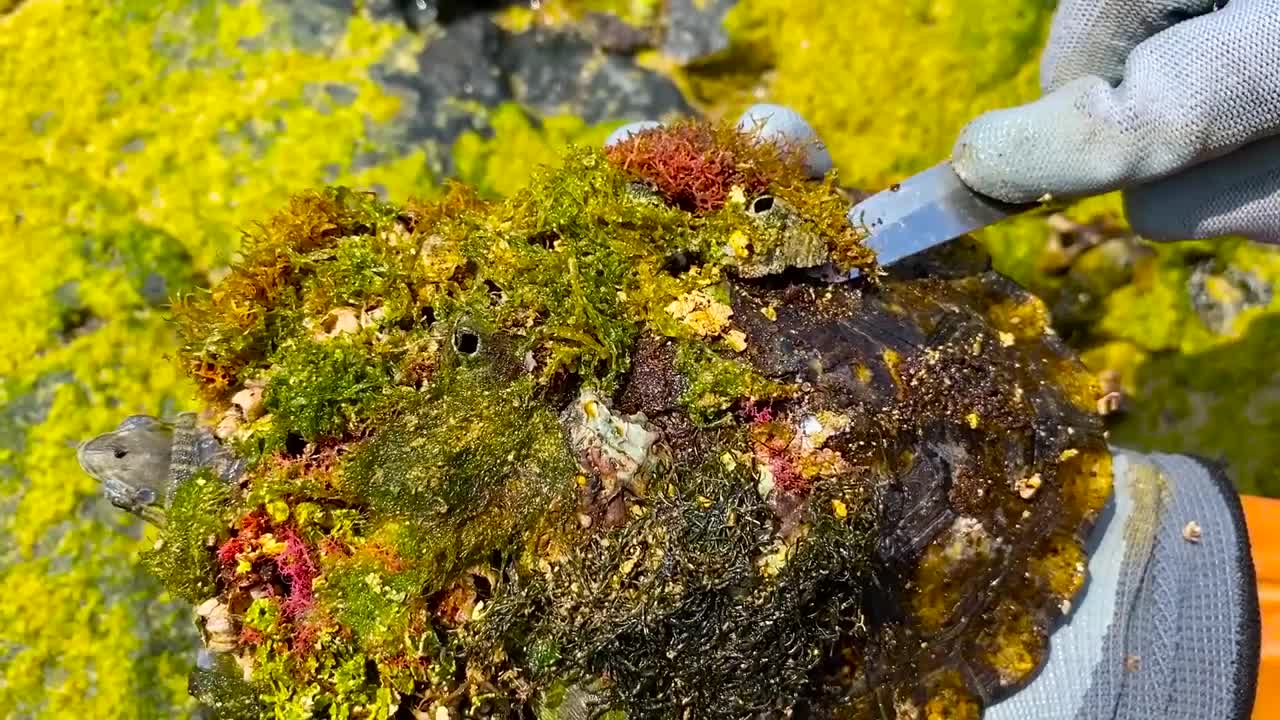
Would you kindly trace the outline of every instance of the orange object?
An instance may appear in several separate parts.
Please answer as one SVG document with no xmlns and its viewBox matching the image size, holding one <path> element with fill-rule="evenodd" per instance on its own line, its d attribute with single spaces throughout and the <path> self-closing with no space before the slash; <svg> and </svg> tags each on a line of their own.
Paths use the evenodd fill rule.
<svg viewBox="0 0 1280 720">
<path fill-rule="evenodd" d="M 1242 496 L 1242 502 L 1250 539 L 1257 580 L 1262 626 L 1261 658 L 1256 698 L 1252 716 L 1253 720 L 1275 720 L 1280 718 L 1280 499 Z"/>
</svg>

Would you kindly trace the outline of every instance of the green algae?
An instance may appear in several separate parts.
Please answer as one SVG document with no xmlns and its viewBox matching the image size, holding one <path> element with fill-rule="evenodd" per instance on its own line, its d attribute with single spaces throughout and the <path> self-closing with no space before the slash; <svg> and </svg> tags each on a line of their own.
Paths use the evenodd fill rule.
<svg viewBox="0 0 1280 720">
<path fill-rule="evenodd" d="M 639 719 L 700 707 L 728 717 L 760 709 L 836 708 L 877 683 L 829 683 L 847 671 L 864 673 L 903 693 L 925 697 L 935 658 L 847 668 L 836 641 L 869 658 L 942 628 L 956 599 L 928 627 L 909 619 L 863 617 L 865 593 L 881 572 L 882 523 L 898 527 L 876 498 L 916 461 L 909 451 L 948 428 L 963 429 L 968 456 L 1002 470 L 968 469 L 952 493 L 971 514 L 1024 509 L 1027 498 L 981 486 L 1031 455 L 1030 392 L 1091 450 L 1100 429 L 1068 405 L 1087 384 L 1039 322 L 1027 323 L 1010 343 L 995 343 L 993 332 L 1038 315 L 1038 307 L 994 276 L 815 287 L 800 273 L 844 243 L 849 257 L 866 262 L 851 228 L 832 219 L 843 196 L 831 178 L 804 181 L 799 157 L 724 126 L 675 124 L 610 147 L 574 147 L 507 198 L 488 201 L 461 188 L 398 207 L 341 187 L 303 193 L 246 235 L 240 258 L 211 290 L 190 295 L 171 310 L 182 341 L 179 361 L 199 387 L 219 431 L 251 460 L 233 506 L 171 528 L 179 555 L 206 542 L 202 567 L 218 592 L 208 603 L 239 632 L 209 647 L 233 655 L 270 713 L 280 717 L 380 715 L 406 709 L 514 716 L 567 683 L 565 705 L 588 683 L 611 709 Z M 1018 596 L 1031 608 L 1025 627 L 1038 633 L 1054 609 L 1031 582 Z M 1048 489 L 1034 511 L 1087 523 L 1093 506 L 1066 506 Z M 1038 450 L 1036 471 L 1053 481 L 1065 436 Z M 922 354 L 909 349 L 941 329 L 955 342 Z M 988 427 L 1012 433 L 997 447 L 983 441 Z M 190 597 L 188 578 L 169 574 L 173 591 Z M 213 693 L 234 683 L 199 674 Z M 1053 360 L 1051 378 L 1026 372 Z M 786 347 L 811 348 L 817 355 L 798 359 Z M 777 206 L 789 213 L 776 221 L 760 216 Z"/>
<path fill-rule="evenodd" d="M 724 412 L 745 398 L 752 402 L 766 403 L 793 393 L 795 388 L 761 376 L 749 367 L 722 356 L 700 344 L 686 343 L 678 349 L 676 366 L 688 382 L 680 400 L 692 418 L 700 422 L 713 423 L 724 416 Z"/>
<path fill-rule="evenodd" d="M 1094 369 L 1115 371 L 1126 396 L 1125 412 L 1112 431 L 1117 442 L 1136 449 L 1192 452 L 1226 463 L 1230 475 L 1241 491 L 1271 496 L 1280 490 L 1270 469 L 1275 458 L 1270 450 L 1254 442 L 1280 423 L 1275 403 L 1277 379 L 1265 360 L 1280 341 L 1275 314 L 1280 307 L 1275 298 L 1242 308 L 1225 327 L 1214 327 L 1192 302 L 1196 294 L 1189 282 L 1198 267 L 1208 267 L 1218 277 L 1231 268 L 1253 274 L 1272 288 L 1280 279 L 1280 255 L 1272 249 L 1235 240 L 1214 244 L 1156 245 L 1145 256 L 1139 271 L 1105 299 L 1101 316 L 1088 335 L 1084 358 Z M 1249 429 L 1241 433 L 1242 420 Z"/>
<path fill-rule="evenodd" d="M 341 436 L 365 407 L 377 403 L 383 390 L 391 384 L 389 367 L 383 362 L 369 360 L 368 353 L 350 341 L 340 339 L 324 343 L 300 341 L 294 346 L 287 346 L 278 353 L 277 373 L 267 381 L 263 407 L 272 414 L 274 438 L 264 444 L 264 452 L 283 447 L 292 435 L 310 443 Z"/>
<path fill-rule="evenodd" d="M 374 522 L 392 521 L 395 526 L 391 546 L 406 568 L 418 567 L 416 588 L 429 593 L 441 590 L 445 580 L 505 549 L 532 529 L 548 509 L 565 501 L 577 469 L 564 444 L 556 417 L 535 399 L 529 378 L 507 384 L 471 377 L 464 371 L 458 376 L 432 382 L 432 395 L 405 403 L 395 418 L 381 420 L 382 431 L 344 464 L 344 483 L 351 486 Z"/>
<path fill-rule="evenodd" d="M 228 534 L 224 519 L 230 507 L 231 494 L 228 487 L 206 469 L 182 482 L 175 491 L 173 502 L 167 511 L 168 523 L 155 547 L 143 553 L 141 559 L 143 566 L 163 583 L 166 589 L 173 595 L 194 604 L 214 595 L 215 562 L 209 551 Z"/>
<path fill-rule="evenodd" d="M 1023 222 L 1030 239 L 1017 237 L 1015 229 L 987 232 L 997 243 L 993 252 L 998 266 L 1005 265 L 1051 305 L 1055 326 L 1077 348 L 1092 371 L 1114 375 L 1123 394 L 1123 412 L 1111 422 L 1114 442 L 1137 450 L 1194 453 L 1223 462 L 1240 491 L 1271 496 L 1280 490 L 1268 469 L 1275 459 L 1270 450 L 1257 445 L 1253 439 L 1277 426 L 1275 380 L 1263 360 L 1252 355 L 1278 343 L 1271 317 L 1280 307 L 1275 296 L 1246 298 L 1226 280 L 1234 273 L 1246 275 L 1263 288 L 1274 288 L 1280 280 L 1280 252 L 1238 239 L 1162 244 L 1131 237 L 1110 240 L 1077 256 L 1064 273 L 1047 274 L 1039 270 L 1045 249 L 1043 224 L 1034 218 Z M 1082 220 L 1098 217 L 1122 218 L 1115 196 L 1084 201 L 1069 214 Z M 1192 280 L 1201 273 L 1208 278 L 1206 289 L 1198 289 Z M 1251 431 L 1239 432 L 1242 411 Z M 1222 290 L 1213 298 L 1215 281 Z M 1223 308 L 1221 316 L 1213 316 L 1214 308 Z"/>
<path fill-rule="evenodd" d="M 632 347 L 645 326 L 689 342 L 725 332 L 725 324 L 676 307 L 690 295 L 727 310 L 727 288 L 716 264 L 672 270 L 670 255 L 708 250 L 707 238 L 752 222 L 740 203 L 727 205 L 705 224 L 637 190 L 637 177 L 615 168 L 598 148 L 571 149 L 556 166 L 537 169 L 528 185 L 503 201 L 487 203 L 457 187 L 436 200 L 395 207 L 340 187 L 295 196 L 287 207 L 245 235 L 239 259 L 213 289 L 189 295 L 171 310 L 183 343 L 180 359 L 216 412 L 226 412 L 237 444 L 253 462 L 246 495 L 231 514 L 211 512 L 210 526 L 234 529 L 216 551 L 219 580 L 229 608 L 247 601 L 242 634 L 263 700 L 284 718 L 322 709 L 341 716 L 384 712 L 409 693 L 428 704 L 463 694 L 472 702 L 514 703 L 530 680 L 510 673 L 508 639 L 439 633 L 481 606 L 475 595 L 493 593 L 506 553 L 546 531 L 566 542 L 578 522 L 563 520 L 578 488 L 579 471 L 549 403 L 578 383 L 612 394 L 629 375 Z M 684 355 L 702 418 L 713 420 L 741 401 L 775 396 L 774 384 L 756 377 L 740 362 L 711 351 Z M 795 186 L 792 165 L 776 165 L 774 181 L 804 208 L 828 207 L 829 183 Z M 243 417 L 229 399 L 252 382 L 262 384 L 262 418 Z M 735 487 L 722 484 L 670 506 L 686 512 Z M 766 550 L 769 541 L 744 525 L 742 542 Z M 769 147 L 740 144 L 741 162 Z M 446 667 L 470 668 L 463 689 Z M 376 669 L 373 682 L 350 673 L 367 665 Z M 441 603 L 458 603 L 459 620 L 441 610 Z M 645 485 L 634 477 L 624 486 L 641 493 Z M 186 579 L 168 577 L 186 597 Z M 343 530 L 336 514 L 355 513 Z"/>
</svg>

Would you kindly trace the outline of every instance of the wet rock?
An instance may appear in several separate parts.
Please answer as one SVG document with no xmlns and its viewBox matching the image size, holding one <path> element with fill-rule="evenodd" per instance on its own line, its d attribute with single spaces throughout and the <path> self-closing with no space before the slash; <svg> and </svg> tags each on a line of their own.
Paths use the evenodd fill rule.
<svg viewBox="0 0 1280 720">
<path fill-rule="evenodd" d="M 476 15 L 454 24 L 442 37 L 431 40 L 419 56 L 417 76 L 409 80 L 419 94 L 415 125 L 429 137 L 448 142 L 467 129 L 479 129 L 481 125 L 472 113 L 461 108 L 460 103 L 475 103 L 484 107 L 492 107 L 511 98 L 509 84 L 496 60 L 502 46 L 504 33 L 489 17 Z"/>
<path fill-rule="evenodd" d="M 182 362 L 217 410 L 229 400 L 247 419 L 258 399 L 224 379 L 265 376 L 264 414 L 228 447 L 248 448 L 266 461 L 247 471 L 215 468 L 227 451 L 196 436 L 195 415 L 172 427 L 133 415 L 77 451 L 83 467 L 123 509 L 141 513 L 154 506 L 156 482 L 173 489 L 160 546 L 145 559 L 175 595 L 196 602 L 208 649 L 257 660 L 247 677 L 278 716 L 374 695 L 422 650 L 408 646 L 371 661 L 380 641 L 360 634 L 373 623 L 441 639 L 432 651 L 458 669 L 440 684 L 411 678 L 395 689 L 401 706 L 451 710 L 509 697 L 490 717 L 523 717 L 566 696 L 523 684 L 525 678 L 608 687 L 607 710 L 673 717 L 688 708 L 725 708 L 706 717 L 830 717 L 840 708 L 869 706 L 871 681 L 844 687 L 839 682 L 888 656 L 882 683 L 902 697 L 934 698 L 954 716 L 977 717 L 983 702 L 1025 680 L 1045 658 L 1045 637 L 1084 582 L 1084 535 L 1106 496 L 1107 455 L 1101 420 L 1091 413 L 1090 378 L 1045 327 L 1040 303 L 991 271 L 923 282 L 888 272 L 873 293 L 855 282 L 824 287 L 790 270 L 847 240 L 842 192 L 811 179 L 807 159 L 743 135 L 729 122 L 717 127 L 672 124 L 643 138 L 663 153 L 573 149 L 520 193 L 487 203 L 469 193 L 396 208 L 340 187 L 304 196 L 325 215 L 277 214 L 251 239 L 267 243 L 306 222 L 310 265 L 265 301 L 253 281 L 277 273 L 277 250 L 254 245 L 218 288 L 176 311 Z M 291 664 L 269 662 L 258 649 L 276 637 L 307 639 L 313 617 L 333 618 L 332 646 L 291 645 Z M 720 194 L 721 225 L 669 198 L 695 180 Z M 351 287 L 368 272 L 345 258 L 382 258 L 386 281 L 335 307 L 330 287 Z M 309 343 L 291 342 L 315 330 L 353 335 L 366 315 L 386 334 L 376 344 L 335 337 Z M 1001 632 L 1032 649 L 1009 662 L 978 644 Z M 245 307 L 261 320 L 252 355 L 237 355 Z M 689 145 L 718 159 L 712 170 L 687 162 Z M 192 692 L 228 703 L 235 691 L 202 690 L 202 667 Z M 718 254 L 737 234 L 751 235 L 753 249 Z M 973 678 L 942 688 L 933 679 L 973 668 Z M 398 371 L 405 348 L 431 371 Z M 426 298 L 434 309 L 428 325 L 407 298 Z M 373 225 L 368 218 L 401 219 L 404 234 Z M 448 286 L 414 268 L 447 266 Z M 681 252 L 685 269 L 655 281 Z M 1007 522 L 1008 494 L 1022 515 L 1018 525 Z M 339 476 L 344 499 L 334 503 L 328 482 Z M 748 273 L 740 261 L 759 254 L 763 263 Z"/>
<path fill-rule="evenodd" d="M 655 35 L 651 29 L 630 24 L 617 16 L 608 13 L 592 12 L 586 14 L 580 22 L 579 29 L 585 39 L 595 47 L 605 52 L 626 55 L 633 54 L 642 49 L 652 47 L 655 42 Z"/>
<path fill-rule="evenodd" d="M 619 119 L 638 120 L 691 111 L 672 81 L 656 72 L 640 67 L 630 58 L 602 53 L 576 33 L 540 28 L 528 32 L 508 35 L 499 61 L 509 78 L 514 98 L 538 113 L 547 114 L 572 113 L 591 123 Z"/>
<path fill-rule="evenodd" d="M 1120 239 L 1136 242 L 1136 236 L 1116 218 L 1107 216 L 1095 217 L 1086 222 L 1080 222 L 1063 213 L 1056 213 L 1046 218 L 1049 234 L 1040 264 L 1041 271 L 1050 275 L 1067 273 L 1082 254 L 1109 240 Z"/>
<path fill-rule="evenodd" d="M 634 134 L 660 127 L 661 123 L 651 120 L 641 120 L 628 123 L 615 129 L 605 140 L 604 145 L 606 148 L 623 141 Z M 644 192 L 643 186 L 637 188 L 638 192 Z"/>
<path fill-rule="evenodd" d="M 730 40 L 722 22 L 737 0 L 668 0 L 666 8 L 666 31 L 662 49 L 665 54 L 683 66 L 707 59 L 728 49 Z"/>
<path fill-rule="evenodd" d="M 374 79 L 404 97 L 412 115 L 406 118 L 403 142 L 447 148 L 464 132 L 489 133 L 486 110 L 513 100 L 537 116 L 573 114 L 592 124 L 612 120 L 638 120 L 692 111 L 673 81 L 654 71 L 642 68 L 630 57 L 606 54 L 573 29 L 538 28 L 515 34 L 498 26 L 488 15 L 476 14 L 460 18 L 427 44 L 419 56 L 416 74 L 397 72 L 383 66 L 375 70 Z M 450 157 L 438 155 L 436 171 L 446 174 L 453 170 Z"/>
<path fill-rule="evenodd" d="M 523 4 L 517 0 L 366 0 L 364 5 L 370 16 L 379 19 L 405 23 L 411 30 L 418 31 L 432 23 L 447 25 L 478 13 L 489 12 L 509 6 Z"/>
<path fill-rule="evenodd" d="M 1251 272 L 1228 266 L 1224 271 L 1217 271 L 1212 260 L 1195 265 L 1188 283 L 1188 289 L 1194 309 L 1204 324 L 1217 334 L 1229 334 L 1238 316 L 1247 309 L 1269 305 L 1272 298 L 1272 287 L 1266 280 Z"/>
</svg>

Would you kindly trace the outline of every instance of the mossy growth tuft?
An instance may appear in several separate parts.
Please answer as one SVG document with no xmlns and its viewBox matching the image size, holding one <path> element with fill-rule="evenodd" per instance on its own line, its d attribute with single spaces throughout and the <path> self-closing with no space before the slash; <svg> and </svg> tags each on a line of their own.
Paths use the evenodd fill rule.
<svg viewBox="0 0 1280 720">
<path fill-rule="evenodd" d="M 174 313 L 184 344 L 181 355 L 184 364 L 209 398 L 219 397 L 248 379 L 248 374 L 261 368 L 287 338 L 278 331 L 305 310 L 301 289 L 307 285 L 320 297 L 304 299 L 316 302 L 344 291 L 359 291 L 360 271 L 345 277 L 343 287 L 313 277 L 319 263 L 337 255 L 342 238 L 365 236 L 396 211 L 389 206 L 378 202 L 372 194 L 361 194 L 342 188 L 293 196 L 288 207 L 244 236 L 240 260 L 213 290 L 188 294 L 175 304 Z"/>
<path fill-rule="evenodd" d="M 206 469 L 181 482 L 175 490 L 173 501 L 167 513 L 167 523 L 156 546 L 142 554 L 143 565 L 164 583 L 166 589 L 176 597 L 196 604 L 215 594 L 216 564 L 212 550 L 228 531 L 226 520 L 231 509 L 231 491 L 226 485 Z"/>
</svg>

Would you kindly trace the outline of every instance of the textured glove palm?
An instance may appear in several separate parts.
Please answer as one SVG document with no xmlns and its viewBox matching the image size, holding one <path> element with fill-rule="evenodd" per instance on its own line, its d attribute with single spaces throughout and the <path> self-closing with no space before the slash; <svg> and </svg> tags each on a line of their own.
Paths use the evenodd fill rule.
<svg viewBox="0 0 1280 720">
<path fill-rule="evenodd" d="M 1183 239 L 1235 234 L 1280 243 L 1280 0 L 1085 0 L 1063 0 L 1056 14 L 1040 72 L 1045 95 L 1034 103 L 984 114 L 964 128 L 952 154 L 956 171 L 975 190 L 1009 202 L 1031 202 L 1044 196 L 1077 197 L 1124 189 L 1126 213 L 1135 229 L 1152 239 Z"/>
<path fill-rule="evenodd" d="M 1255 580 L 1239 497 L 1219 468 L 1187 456 L 1114 451 L 1115 492 L 1093 535 L 1088 568 L 1089 581 L 1077 608 L 1050 640 L 1050 658 L 1040 674 L 1025 688 L 989 709 L 984 720 L 1246 720 L 1252 709 L 1259 654 L 1259 622 Z"/>
</svg>

